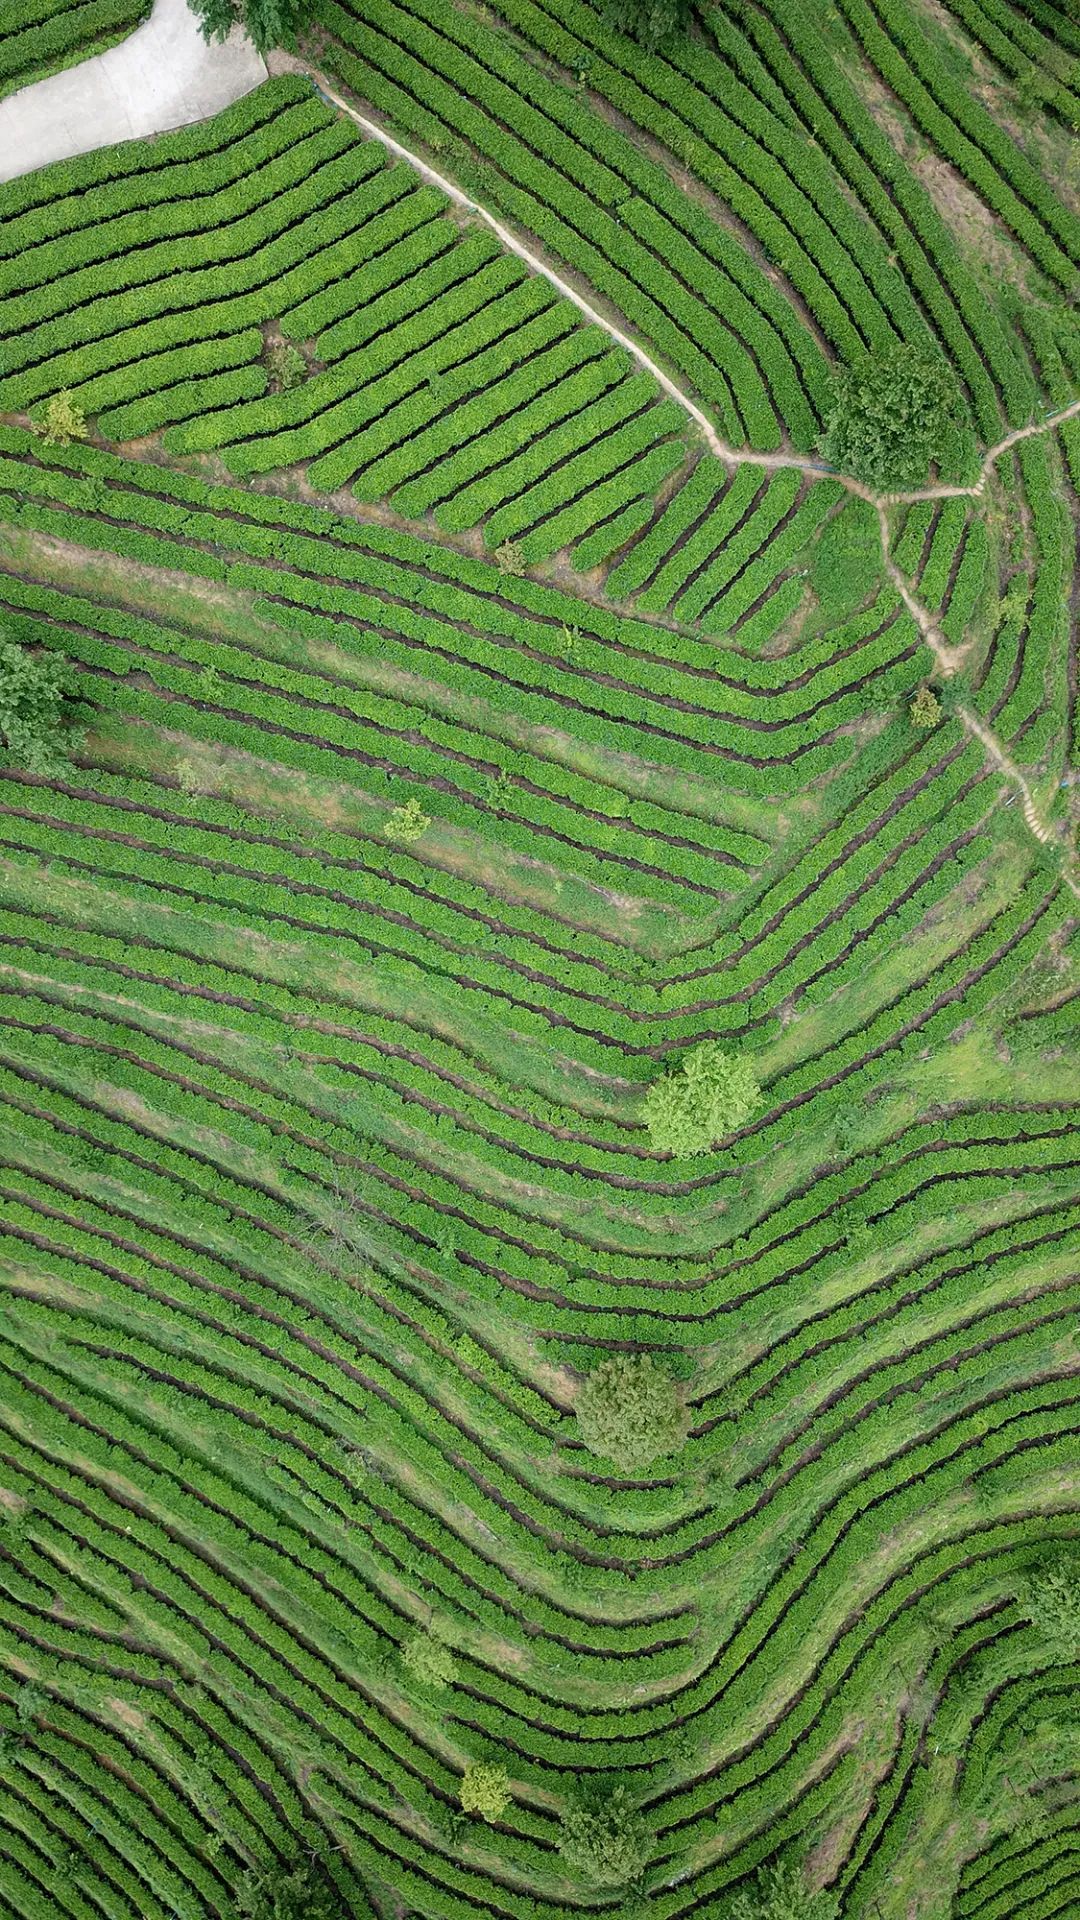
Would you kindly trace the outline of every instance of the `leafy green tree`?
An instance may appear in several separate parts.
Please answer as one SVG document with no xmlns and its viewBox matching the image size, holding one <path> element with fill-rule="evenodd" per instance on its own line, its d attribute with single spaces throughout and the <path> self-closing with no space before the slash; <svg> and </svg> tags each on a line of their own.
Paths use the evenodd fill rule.
<svg viewBox="0 0 1080 1920">
<path fill-rule="evenodd" d="M 290 392 L 303 385 L 308 376 L 307 362 L 298 347 L 291 341 L 284 339 L 274 339 L 267 343 L 264 357 L 271 384 L 279 392 Z"/>
<path fill-rule="evenodd" d="M 1080 1559 L 1060 1558 L 1049 1563 L 1025 1581 L 1018 1595 L 1019 1604 L 1054 1656 L 1065 1663 L 1080 1659 Z"/>
<path fill-rule="evenodd" d="M 821 442 L 822 453 L 837 470 L 853 475 L 875 488 L 914 487 L 925 482 L 931 461 L 942 458 L 960 412 L 960 397 L 953 372 L 942 357 L 904 344 L 841 369 L 836 379 L 826 433 Z"/>
<path fill-rule="evenodd" d="M 497 1764 L 483 1761 L 468 1763 L 459 1790 L 460 1805 L 465 1812 L 478 1814 L 487 1822 L 499 1821 L 511 1799 L 506 1770 Z"/>
<path fill-rule="evenodd" d="M 619 1787 L 606 1800 L 580 1803 L 568 1809 L 561 1822 L 558 1851 L 569 1867 L 592 1887 L 622 1887 L 640 1878 L 652 1854 L 652 1836 L 644 1819 L 634 1806 L 626 1789 Z"/>
<path fill-rule="evenodd" d="M 759 1873 L 753 1890 L 740 1892 L 724 1920 L 837 1920 L 840 1910 L 839 1899 L 827 1890 L 811 1891 L 800 1865 L 789 1859 L 764 1869 Z"/>
<path fill-rule="evenodd" d="M 941 706 L 931 689 L 927 686 L 922 686 L 917 692 L 909 710 L 911 720 L 913 725 L 921 729 L 929 729 L 935 727 L 940 721 L 942 714 Z"/>
<path fill-rule="evenodd" d="M 687 30 L 690 17 L 689 0 L 608 0 L 604 16 L 613 28 L 635 39 L 646 51 L 654 52 Z"/>
<path fill-rule="evenodd" d="M 313 10 L 311 0 L 189 0 L 189 5 L 196 16 L 203 38 L 208 42 L 225 40 L 236 26 L 242 27 L 259 53 L 264 54 L 276 46 L 296 50 L 299 34 Z"/>
<path fill-rule="evenodd" d="M 308 1863 L 301 1861 L 288 1866 L 277 1864 L 251 1870 L 245 1875 L 237 1893 L 237 1910 L 244 1920 L 340 1920 L 340 1906 L 323 1877 Z"/>
<path fill-rule="evenodd" d="M 417 797 L 413 796 L 404 803 L 395 807 L 384 825 L 383 832 L 391 842 L 405 846 L 411 845 L 420 839 L 431 823 L 431 817 L 424 813 Z"/>
<path fill-rule="evenodd" d="M 75 440 L 84 440 L 89 436 L 85 412 L 74 402 L 71 392 L 65 389 L 46 400 L 38 416 L 32 423 L 35 431 L 48 446 L 64 446 Z"/>
<path fill-rule="evenodd" d="M 686 1419 L 673 1378 L 647 1354 L 616 1354 L 604 1361 L 589 1374 L 578 1393 L 575 1408 L 580 1436 L 591 1453 L 612 1461 L 622 1471 L 635 1472 L 659 1456 L 673 1452 L 685 1439 Z"/>
<path fill-rule="evenodd" d="M 414 1634 L 402 1645 L 401 1656 L 403 1663 L 413 1679 L 423 1685 L 442 1689 L 452 1684 L 457 1676 L 457 1666 L 452 1652 L 433 1632 L 427 1631 Z"/>
<path fill-rule="evenodd" d="M 691 1050 L 679 1070 L 654 1082 L 644 1097 L 643 1112 L 653 1147 L 682 1156 L 704 1153 L 718 1139 L 740 1128 L 761 1105 L 761 1094 L 751 1062 L 725 1052 L 719 1042 L 706 1041 Z"/>
<path fill-rule="evenodd" d="M 0 635 L 0 736 L 11 760 L 27 772 L 47 779 L 60 778 L 71 769 L 66 749 L 76 750 L 82 738 L 68 726 L 76 682 L 66 661 L 52 653 L 34 653 Z"/>
</svg>

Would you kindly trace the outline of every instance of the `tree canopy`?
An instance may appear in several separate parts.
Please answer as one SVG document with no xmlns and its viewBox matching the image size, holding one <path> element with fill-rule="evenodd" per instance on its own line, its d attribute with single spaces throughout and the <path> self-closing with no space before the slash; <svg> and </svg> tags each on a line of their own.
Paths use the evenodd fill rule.
<svg viewBox="0 0 1080 1920">
<path fill-rule="evenodd" d="M 599 1887 L 620 1887 L 638 1879 L 647 1865 L 652 1851 L 652 1836 L 644 1819 L 634 1806 L 626 1789 L 619 1787 L 604 1801 L 579 1804 L 568 1809 L 561 1823 L 558 1851 L 567 1864 L 589 1885 Z"/>
<path fill-rule="evenodd" d="M 681 1445 L 685 1435 L 686 1421 L 673 1378 L 648 1355 L 619 1353 L 605 1360 L 589 1374 L 578 1394 L 575 1406 L 580 1436 L 591 1453 L 613 1462 L 622 1471 L 633 1473 Z"/>
<path fill-rule="evenodd" d="M 237 25 L 242 27 L 259 53 L 263 54 L 275 47 L 296 48 L 299 34 L 311 12 L 311 0 L 189 0 L 189 5 L 196 16 L 204 40 L 224 41 Z"/>
<path fill-rule="evenodd" d="M 32 652 L 0 634 L 0 736 L 11 760 L 24 771 L 45 778 L 59 778 L 70 769 L 69 751 L 77 748 L 81 737 L 70 728 L 71 711 L 75 696 L 75 680 L 67 662 L 55 654 Z"/>
<path fill-rule="evenodd" d="M 1080 1559 L 1062 1558 L 1051 1561 L 1026 1580 L 1018 1596 L 1019 1604 L 1054 1657 L 1067 1662 L 1080 1659 Z"/>
<path fill-rule="evenodd" d="M 943 358 L 904 344 L 882 354 L 870 356 L 842 369 L 836 378 L 826 432 L 820 444 L 826 459 L 838 470 L 855 476 L 876 488 L 920 485 L 926 481 L 930 462 L 942 458 L 960 413 L 960 397 L 954 374 Z"/>
<path fill-rule="evenodd" d="M 475 1813 L 490 1823 L 501 1818 L 511 1799 L 506 1769 L 492 1762 L 471 1762 L 466 1768 L 459 1791 L 460 1804 L 465 1812 Z"/>
<path fill-rule="evenodd" d="M 605 17 L 613 28 L 635 39 L 646 51 L 654 51 L 688 28 L 690 13 L 688 0 L 608 0 L 605 10 Z"/>
<path fill-rule="evenodd" d="M 306 1862 L 300 1861 L 287 1867 L 276 1865 L 250 1871 L 241 1883 L 237 1898 L 237 1910 L 244 1920 L 338 1920 L 340 1907 L 322 1875 Z"/>
<path fill-rule="evenodd" d="M 654 1082 L 645 1095 L 643 1111 L 653 1147 L 683 1156 L 707 1152 L 716 1140 L 736 1130 L 750 1118 L 762 1101 L 752 1062 L 726 1052 L 717 1041 L 706 1041 L 691 1050 L 679 1070 Z"/>
<path fill-rule="evenodd" d="M 431 1631 L 422 1631 L 413 1635 L 403 1645 L 401 1655 L 403 1663 L 413 1678 L 421 1684 L 443 1689 L 453 1683 L 457 1675 L 457 1667 L 452 1651 Z"/>
<path fill-rule="evenodd" d="M 839 1899 L 827 1890 L 814 1891 L 809 1886 L 800 1865 L 790 1859 L 765 1868 L 758 1874 L 753 1890 L 743 1890 L 736 1898 L 725 1920 L 836 1920 L 840 1910 Z"/>
</svg>

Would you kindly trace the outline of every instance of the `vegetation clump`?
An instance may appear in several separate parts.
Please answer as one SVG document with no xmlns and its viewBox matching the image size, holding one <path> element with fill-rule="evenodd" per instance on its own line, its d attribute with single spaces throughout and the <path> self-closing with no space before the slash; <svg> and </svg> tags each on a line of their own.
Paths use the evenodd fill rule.
<svg viewBox="0 0 1080 1920">
<path fill-rule="evenodd" d="M 81 745 L 81 735 L 71 730 L 70 718 L 76 684 L 67 662 L 53 653 L 34 653 L 14 642 L 0 639 L 0 737 L 12 762 L 25 771 L 46 779 L 61 778 L 70 768 L 69 754 Z"/>
<path fill-rule="evenodd" d="M 202 36 L 206 41 L 225 41 L 237 26 L 244 31 L 260 54 L 264 54 L 277 46 L 296 51 L 299 34 L 312 12 L 311 0 L 189 0 L 189 5 L 196 16 Z"/>
<path fill-rule="evenodd" d="M 1080 1563 L 1063 1558 L 1052 1562 L 1026 1580 L 1018 1596 L 1019 1604 L 1054 1657 L 1067 1663 L 1080 1659 Z"/>
<path fill-rule="evenodd" d="M 743 1126 L 761 1104 L 761 1093 L 751 1061 L 727 1053 L 718 1041 L 705 1041 L 690 1051 L 679 1070 L 654 1082 L 645 1095 L 643 1111 L 653 1148 L 682 1156 L 706 1153 L 715 1141 Z"/>
<path fill-rule="evenodd" d="M 402 1662 L 413 1679 L 422 1685 L 443 1690 L 453 1684 L 457 1676 L 457 1666 L 452 1651 L 431 1630 L 413 1634 L 404 1644 L 401 1651 Z"/>
<path fill-rule="evenodd" d="M 384 825 L 384 836 L 394 843 L 406 846 L 411 845 L 420 839 L 431 823 L 431 818 L 423 812 L 419 800 L 414 796 L 395 808 Z"/>
<path fill-rule="evenodd" d="M 272 339 L 267 344 L 264 357 L 271 385 L 278 392 L 290 392 L 303 385 L 308 375 L 308 367 L 303 354 L 293 342 L 285 339 Z"/>
<path fill-rule="evenodd" d="M 590 1886 L 608 1888 L 625 1886 L 639 1879 L 648 1863 L 652 1850 L 652 1836 L 644 1819 L 634 1806 L 626 1789 L 619 1787 L 605 1800 L 571 1806 L 563 1817 L 557 1847 L 566 1864 Z"/>
<path fill-rule="evenodd" d="M 839 1899 L 828 1890 L 813 1891 L 808 1885 L 801 1867 L 789 1859 L 764 1869 L 758 1874 L 753 1889 L 740 1891 L 724 1920 L 837 1920 L 840 1910 Z"/>
<path fill-rule="evenodd" d="M 587 1378 L 577 1396 L 575 1408 L 580 1435 L 590 1453 L 613 1462 L 621 1471 L 633 1473 L 682 1445 L 686 1430 L 686 1418 L 673 1378 L 647 1354 L 617 1354 L 602 1362 Z"/>
<path fill-rule="evenodd" d="M 612 27 L 634 39 L 648 52 L 654 52 L 686 32 L 690 17 L 689 0 L 607 0 L 604 17 Z"/>
<path fill-rule="evenodd" d="M 338 1920 L 339 1908 L 324 1879 L 308 1864 L 302 1861 L 285 1868 L 279 1865 L 250 1871 L 244 1878 L 237 1893 L 237 1909 L 243 1920 Z"/>
<path fill-rule="evenodd" d="M 919 689 L 910 705 L 909 711 L 911 722 L 915 727 L 928 730 L 936 726 L 941 720 L 942 710 L 940 703 L 930 688 L 925 685 Z"/>
<path fill-rule="evenodd" d="M 475 1813 L 491 1824 L 500 1819 L 510 1802 L 509 1782 L 505 1768 L 490 1762 L 472 1762 L 466 1768 L 459 1791 L 461 1808 L 467 1813 Z"/>
<path fill-rule="evenodd" d="M 841 370 L 835 384 L 832 407 L 820 449 L 836 470 L 853 475 L 875 488 L 916 487 L 926 481 L 930 464 L 945 455 L 960 410 L 956 379 L 945 360 L 905 344 L 883 354 L 867 357 Z"/>
<path fill-rule="evenodd" d="M 88 436 L 88 427 L 85 412 L 74 401 L 71 392 L 65 389 L 46 400 L 38 416 L 32 423 L 34 430 L 47 446 L 64 446 L 76 440 L 85 440 Z"/>
</svg>

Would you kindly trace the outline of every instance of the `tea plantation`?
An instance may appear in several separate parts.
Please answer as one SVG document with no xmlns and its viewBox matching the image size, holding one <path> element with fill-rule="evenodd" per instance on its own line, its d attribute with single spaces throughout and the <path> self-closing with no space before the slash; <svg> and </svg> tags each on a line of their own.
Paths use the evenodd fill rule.
<svg viewBox="0 0 1080 1920">
<path fill-rule="evenodd" d="M 586 0 L 319 0 L 297 52 L 218 118 L 44 168 L 0 188 L 0 1839 L 0 1920 L 1076 1920 L 1080 1913 L 1080 784 L 1077 749 L 1080 476 L 1080 18 L 1048 0 L 734 0 L 693 10 L 651 49 Z"/>
</svg>

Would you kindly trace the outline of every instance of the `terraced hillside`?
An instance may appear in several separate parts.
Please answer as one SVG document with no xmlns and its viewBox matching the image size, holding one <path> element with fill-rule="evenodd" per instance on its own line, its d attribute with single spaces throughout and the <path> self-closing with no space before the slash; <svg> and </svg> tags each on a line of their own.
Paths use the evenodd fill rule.
<svg viewBox="0 0 1080 1920">
<path fill-rule="evenodd" d="M 670 1920 L 1063 1920 L 1080 1914 L 1078 1298 L 1080 929 L 1076 836 L 1080 184 L 1072 161 L 1078 27 L 1048 1 L 734 0 L 648 55 L 585 2 L 324 0 L 301 58 L 213 122 L 54 166 L 0 189 L 0 625 L 5 643 L 69 661 L 81 703 L 69 766 L 54 777 L 0 764 L 0 1920 L 559 1920 L 582 1911 Z M 836 368 L 905 344 L 950 363 L 964 404 L 929 484 L 882 495 L 821 457 Z M 611 1355 L 646 1355 L 678 1384 L 686 1441 L 635 1473 L 585 1446 L 577 1398 Z M 654 1146 L 645 1095 L 705 1041 L 751 1065 L 764 1097 L 747 1123 L 692 1156 Z M 590 1881 L 566 1843 L 578 1808 L 617 1796 L 646 1864 Z M 54 444 L 34 429 L 63 393 L 90 428 Z M 482 1816 L 478 1764 L 502 1786 Z"/>
</svg>

